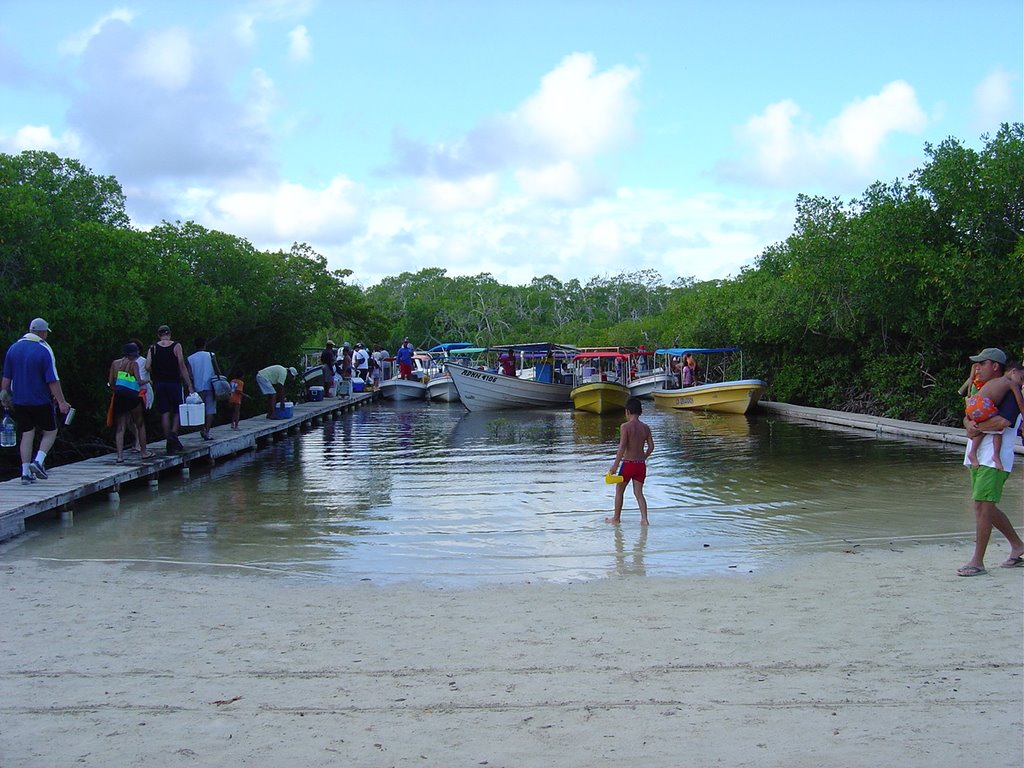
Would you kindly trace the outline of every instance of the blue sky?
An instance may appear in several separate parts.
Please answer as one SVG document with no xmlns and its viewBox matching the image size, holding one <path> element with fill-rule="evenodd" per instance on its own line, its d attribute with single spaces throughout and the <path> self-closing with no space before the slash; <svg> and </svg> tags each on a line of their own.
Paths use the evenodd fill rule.
<svg viewBox="0 0 1024 768">
<path fill-rule="evenodd" d="M 564 280 L 655 269 L 667 283 L 679 277 L 723 278 L 734 274 L 791 231 L 795 198 L 800 193 L 852 199 L 873 182 L 905 178 L 924 163 L 923 146 L 953 136 L 974 147 L 1003 122 L 1023 119 L 1024 5 L 1020 0 L 929 0 L 668 2 L 403 0 L 127 1 L 0 0 L 0 152 L 49 149 L 121 181 L 136 227 L 184 219 L 243 237 L 264 250 L 305 242 L 364 286 L 407 270 L 441 266 L 453 275 L 489 272 L 502 282 L 520 284 L 547 273 Z"/>
</svg>

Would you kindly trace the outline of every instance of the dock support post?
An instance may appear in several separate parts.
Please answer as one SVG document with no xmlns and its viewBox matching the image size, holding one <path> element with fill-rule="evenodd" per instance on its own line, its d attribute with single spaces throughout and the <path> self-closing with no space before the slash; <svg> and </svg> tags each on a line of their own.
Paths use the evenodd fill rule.
<svg viewBox="0 0 1024 768">
<path fill-rule="evenodd" d="M 115 483 L 111 488 L 108 494 L 108 501 L 116 503 L 120 501 L 119 491 L 120 487 L 120 483 Z"/>
</svg>

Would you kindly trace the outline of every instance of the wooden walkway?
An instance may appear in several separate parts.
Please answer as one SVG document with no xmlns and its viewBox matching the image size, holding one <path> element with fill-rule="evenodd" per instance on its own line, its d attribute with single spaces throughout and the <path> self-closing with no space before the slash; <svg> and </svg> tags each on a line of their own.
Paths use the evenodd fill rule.
<svg viewBox="0 0 1024 768">
<path fill-rule="evenodd" d="M 762 400 L 757 406 L 768 411 L 800 419 L 871 431 L 877 434 L 930 440 L 946 443 L 965 450 L 967 441 L 964 428 L 941 426 L 823 409 Z M 1015 445 L 1015 454 L 1024 455 L 1024 447 L 1018 439 Z"/>
<path fill-rule="evenodd" d="M 240 421 L 238 430 L 232 430 L 229 423 L 211 429 L 213 441 L 204 441 L 198 431 L 180 435 L 184 450 L 174 455 L 166 455 L 163 440 L 151 442 L 148 448 L 158 455 L 146 461 L 126 450 L 124 464 L 115 464 L 116 452 L 49 469 L 49 478 L 22 486 L 20 477 L 0 483 L 0 542 L 24 533 L 26 518 L 48 512 L 67 513 L 75 502 L 99 493 L 118 493 L 122 484 L 146 480 L 152 485 L 158 483 L 160 474 L 169 470 L 188 472 L 189 466 L 194 461 L 211 462 L 261 447 L 270 440 L 293 434 L 370 402 L 375 397 L 370 392 L 346 398 L 328 398 L 323 401 L 295 404 L 292 419 L 270 420 L 263 415 Z"/>
</svg>

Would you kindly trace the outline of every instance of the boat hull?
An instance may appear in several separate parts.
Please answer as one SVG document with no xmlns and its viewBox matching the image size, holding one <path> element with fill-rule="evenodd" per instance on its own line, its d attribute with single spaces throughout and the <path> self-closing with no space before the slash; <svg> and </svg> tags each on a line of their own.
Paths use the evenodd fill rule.
<svg viewBox="0 0 1024 768">
<path fill-rule="evenodd" d="M 573 407 L 577 410 L 600 414 L 623 411 L 627 400 L 630 396 L 630 390 L 623 384 L 611 382 L 594 382 L 580 385 L 571 390 L 570 396 L 573 403 Z"/>
<path fill-rule="evenodd" d="M 380 390 L 383 399 L 396 401 L 409 400 L 421 400 L 426 398 L 427 385 L 419 381 L 414 380 L 396 379 L 391 379 L 380 383 Z"/>
<path fill-rule="evenodd" d="M 629 387 L 631 396 L 641 398 L 651 398 L 655 391 L 665 390 L 675 386 L 677 379 L 671 374 L 662 372 L 660 373 L 636 378 L 630 382 Z"/>
<path fill-rule="evenodd" d="M 487 372 L 456 364 L 450 363 L 448 367 L 462 403 L 469 411 L 529 408 L 542 408 L 563 407 L 569 405 L 572 386 L 564 384 L 552 384 Z"/>
<path fill-rule="evenodd" d="M 745 414 L 758 403 L 767 384 L 760 380 L 752 379 L 725 382 L 714 384 L 707 384 L 691 387 L 657 391 L 653 393 L 656 404 L 684 410 L 709 410 L 724 413 Z"/>
<path fill-rule="evenodd" d="M 450 375 L 445 375 L 431 379 L 427 384 L 427 396 L 429 400 L 437 402 L 458 402 L 460 398 L 457 390 Z"/>
</svg>

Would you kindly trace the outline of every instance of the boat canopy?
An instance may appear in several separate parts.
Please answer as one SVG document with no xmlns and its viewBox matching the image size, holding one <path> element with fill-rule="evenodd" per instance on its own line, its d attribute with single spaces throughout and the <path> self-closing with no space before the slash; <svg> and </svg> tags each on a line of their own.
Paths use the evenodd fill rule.
<svg viewBox="0 0 1024 768">
<path fill-rule="evenodd" d="M 676 356 L 682 356 L 689 353 L 698 354 L 711 354 L 718 353 L 735 352 L 739 351 L 739 347 L 727 347 L 725 348 L 673 348 L 657 349 L 655 353 Z"/>
<path fill-rule="evenodd" d="M 575 361 L 590 359 L 613 359 L 628 360 L 631 355 L 628 354 L 610 351 L 592 351 L 590 352 L 582 352 L 576 355 L 573 359 Z"/>
<path fill-rule="evenodd" d="M 428 350 L 429 353 L 447 353 L 456 350 L 466 350 L 472 348 L 471 344 L 467 342 L 457 342 L 455 343 L 441 343 L 436 345 Z"/>
<path fill-rule="evenodd" d="M 493 345 L 487 350 L 496 353 L 500 353 L 510 349 L 529 357 L 544 357 L 550 354 L 556 357 L 570 357 L 577 354 L 578 349 L 573 346 L 554 343 L 522 343 L 518 344 L 509 344 Z"/>
</svg>

